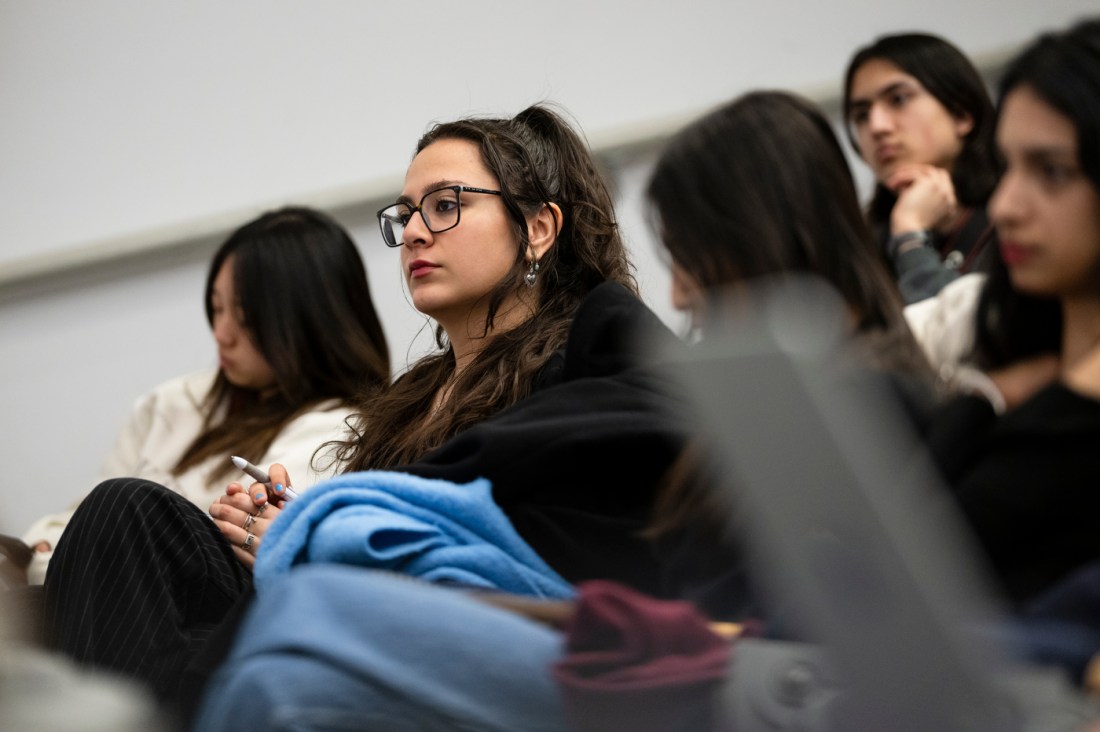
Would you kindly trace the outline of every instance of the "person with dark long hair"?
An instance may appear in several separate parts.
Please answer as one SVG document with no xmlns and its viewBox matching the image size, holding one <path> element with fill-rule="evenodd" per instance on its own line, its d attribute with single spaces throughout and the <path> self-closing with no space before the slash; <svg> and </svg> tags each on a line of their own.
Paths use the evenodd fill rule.
<svg viewBox="0 0 1100 732">
<path fill-rule="evenodd" d="M 940 396 L 934 377 L 905 320 L 900 297 L 867 227 L 846 159 L 833 130 L 814 105 L 792 94 L 753 91 L 692 124 L 667 144 L 655 167 L 647 192 L 672 275 L 672 303 L 689 311 L 696 323 L 719 322 L 729 314 L 728 298 L 741 284 L 803 276 L 815 276 L 834 289 L 851 313 L 850 345 L 864 364 L 888 373 L 917 424 L 922 423 Z M 715 500 L 700 450 L 695 444 L 677 461 L 659 498 L 649 534 L 661 539 L 671 553 L 669 576 L 681 583 L 675 593 L 718 615 L 743 614 L 755 602 L 743 582 L 737 542 L 718 541 L 729 532 L 725 506 Z M 715 578 L 727 572 L 730 586 Z M 716 545 L 730 551 L 709 550 Z"/>
<path fill-rule="evenodd" d="M 126 475 L 155 481 L 205 509 L 239 473 L 227 456 L 240 455 L 266 463 L 280 461 L 302 475 L 298 486 L 304 489 L 332 471 L 333 461 L 312 462 L 319 444 L 342 436 L 355 399 L 364 391 L 390 382 L 389 351 L 358 248 L 346 230 L 327 213 L 303 206 L 287 206 L 266 212 L 236 229 L 215 251 L 208 268 L 203 303 L 218 354 L 218 367 L 168 380 L 138 400 L 102 466 L 99 481 Z M 29 582 L 40 585 L 58 540 L 73 514 L 71 510 L 43 517 L 24 533 L 23 540 L 36 550 L 28 570 Z"/>
<path fill-rule="evenodd" d="M 1001 78 L 996 140 L 1007 166 L 988 207 L 1000 239 L 998 253 L 982 283 L 976 311 L 968 324 L 973 350 L 966 360 L 988 375 L 990 397 L 963 397 L 948 405 L 933 431 L 933 447 L 1012 605 L 1023 608 L 1070 573 L 1099 558 L 1093 517 L 1100 509 L 1091 486 L 1100 472 L 1096 448 L 1100 433 L 1100 146 L 1100 21 L 1092 20 L 1061 33 L 1044 34 L 1011 62 Z"/>
<path fill-rule="evenodd" d="M 912 303 L 933 295 L 961 274 L 980 269 L 994 247 L 989 245 L 995 235 L 984 209 L 999 175 L 999 162 L 993 146 L 993 105 L 984 81 L 970 60 L 956 47 L 941 37 L 925 33 L 903 33 L 883 36 L 852 54 L 845 74 L 843 100 L 849 142 L 873 172 L 876 187 L 866 212 L 883 254 L 893 268 L 905 303 Z"/>
<path fill-rule="evenodd" d="M 853 312 L 852 334 L 877 343 L 867 351 L 907 372 L 927 370 L 902 314 L 902 303 L 878 254 L 862 215 L 851 176 L 835 135 L 812 104 L 794 95 L 776 92 L 753 92 L 692 124 L 669 142 L 659 158 L 647 189 L 657 230 L 670 261 L 673 305 L 690 312 L 694 323 L 704 321 L 715 302 L 724 299 L 728 287 L 758 278 L 796 274 L 814 274 L 836 288 Z"/>
</svg>

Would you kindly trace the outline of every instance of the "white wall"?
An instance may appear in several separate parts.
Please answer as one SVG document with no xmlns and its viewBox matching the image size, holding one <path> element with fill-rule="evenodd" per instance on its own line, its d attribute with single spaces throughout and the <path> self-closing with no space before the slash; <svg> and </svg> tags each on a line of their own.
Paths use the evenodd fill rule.
<svg viewBox="0 0 1100 732">
<path fill-rule="evenodd" d="M 851 0 L 839 5 L 796 0 L 647 2 L 456 2 L 382 3 L 353 0 L 249 0 L 176 3 L 123 0 L 71 3 L 0 0 L 0 458 L 0 533 L 19 533 L 32 519 L 83 495 L 133 399 L 159 381 L 214 360 L 200 300 L 207 256 L 218 233 L 272 205 L 292 201 L 331 207 L 359 240 L 396 359 L 427 345 L 428 332 L 413 340 L 421 321 L 404 300 L 394 253 L 382 246 L 374 229 L 373 208 L 395 193 L 415 139 L 432 120 L 483 112 L 511 114 L 535 100 L 552 99 L 574 114 L 597 149 L 665 133 L 692 116 L 753 86 L 786 87 L 812 95 L 835 94 L 850 51 L 882 32 L 921 29 L 940 33 L 980 60 L 1011 50 L 1040 29 L 1060 26 L 1095 8 L 1095 0 L 1006 0 L 995 7 L 981 0 Z M 637 198 L 649 161 L 615 158 L 623 226 L 635 245 L 645 296 L 671 324 L 681 322 L 666 307 L 667 278 L 654 253 Z M 112 260 L 114 251 L 148 248 L 149 256 Z M 191 245 L 158 252 L 164 242 L 191 238 Z"/>
</svg>

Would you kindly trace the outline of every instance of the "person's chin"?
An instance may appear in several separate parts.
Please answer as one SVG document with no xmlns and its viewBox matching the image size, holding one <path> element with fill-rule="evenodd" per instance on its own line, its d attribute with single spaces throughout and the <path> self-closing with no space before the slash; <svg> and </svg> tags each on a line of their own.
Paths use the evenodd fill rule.
<svg viewBox="0 0 1100 732">
<path fill-rule="evenodd" d="M 877 166 L 874 170 L 875 179 L 877 184 L 884 187 L 887 187 L 886 182 L 897 169 L 897 164 Z"/>
<path fill-rule="evenodd" d="M 882 185 L 893 175 L 897 172 L 899 168 L 908 162 L 899 156 L 891 155 L 884 159 L 878 159 L 872 167 L 877 182 Z"/>
<path fill-rule="evenodd" d="M 236 369 L 230 368 L 226 369 L 223 365 L 222 372 L 228 382 L 233 386 L 240 389 L 257 389 L 257 387 L 253 382 L 253 380 L 248 378 L 246 374 L 242 374 Z"/>
<path fill-rule="evenodd" d="M 434 313 L 440 309 L 441 305 L 439 297 L 431 292 L 429 287 L 417 287 L 412 290 L 411 295 L 412 304 L 417 311 L 429 317 L 435 317 Z"/>
<path fill-rule="evenodd" d="M 1033 268 L 1025 266 L 1014 266 L 1009 268 L 1009 278 L 1013 289 L 1028 296 L 1038 298 L 1057 298 L 1061 294 L 1053 287 L 1049 281 Z"/>
</svg>

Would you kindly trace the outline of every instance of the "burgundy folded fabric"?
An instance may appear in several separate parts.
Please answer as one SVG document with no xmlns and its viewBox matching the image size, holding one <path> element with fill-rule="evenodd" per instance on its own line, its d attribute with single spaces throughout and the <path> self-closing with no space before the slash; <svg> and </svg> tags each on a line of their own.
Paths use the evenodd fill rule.
<svg viewBox="0 0 1100 732">
<path fill-rule="evenodd" d="M 711 728 L 716 696 L 726 676 L 731 649 L 730 642 L 710 630 L 707 620 L 690 603 L 653 599 L 612 581 L 588 581 L 578 585 L 577 610 L 566 630 L 566 655 L 552 667 L 571 725 L 580 732 L 626 730 L 638 732 L 688 730 L 700 732 Z"/>
</svg>

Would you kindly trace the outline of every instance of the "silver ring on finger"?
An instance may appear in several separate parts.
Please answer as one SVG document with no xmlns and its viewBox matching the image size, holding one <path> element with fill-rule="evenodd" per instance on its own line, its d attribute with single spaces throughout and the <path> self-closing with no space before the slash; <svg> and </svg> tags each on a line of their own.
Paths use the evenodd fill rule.
<svg viewBox="0 0 1100 732">
<path fill-rule="evenodd" d="M 248 514 L 242 526 L 243 529 L 248 530 L 256 520 L 257 515 L 252 514 Z"/>
<path fill-rule="evenodd" d="M 268 506 L 269 505 L 265 503 L 259 507 L 255 516 L 259 517 L 263 515 Z"/>
<path fill-rule="evenodd" d="M 243 549 L 250 552 L 253 545 L 255 541 L 256 537 L 252 532 L 248 532 L 244 541 L 242 542 L 241 547 Z"/>
</svg>

